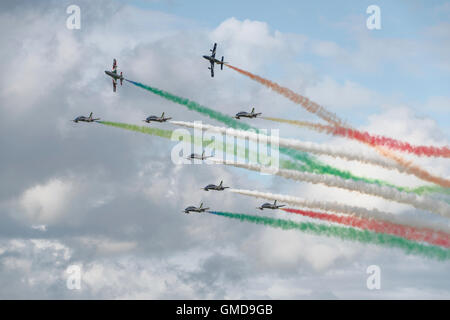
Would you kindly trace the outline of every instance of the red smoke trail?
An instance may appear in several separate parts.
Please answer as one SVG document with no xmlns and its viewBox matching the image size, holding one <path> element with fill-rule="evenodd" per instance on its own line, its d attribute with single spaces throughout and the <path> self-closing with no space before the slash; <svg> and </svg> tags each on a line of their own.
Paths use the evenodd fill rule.
<svg viewBox="0 0 450 320">
<path fill-rule="evenodd" d="M 407 173 L 412 174 L 423 180 L 431 182 L 445 188 L 450 188 L 450 180 L 439 177 L 428 172 L 415 164 L 411 161 L 404 159 L 398 155 L 382 146 L 370 144 L 368 141 L 360 140 L 363 143 L 372 147 L 383 156 L 395 161 L 403 167 Z M 338 127 L 303 121 L 285 119 L 269 117 L 263 117 L 263 119 L 284 123 L 292 124 L 297 126 L 310 128 L 319 132 L 324 132 L 337 135 L 340 134 L 345 136 L 345 133 L 349 131 L 357 131 L 349 128 Z"/>
<path fill-rule="evenodd" d="M 313 128 L 319 131 L 325 132 L 329 134 L 338 135 L 356 140 L 372 146 L 383 146 L 392 149 L 410 153 L 420 156 L 435 157 L 443 157 L 447 158 L 450 157 L 450 148 L 446 146 L 442 147 L 428 146 L 415 146 L 408 143 L 384 136 L 375 135 L 350 128 L 335 126 L 318 124 L 302 121 L 288 120 L 288 121 L 298 125 Z M 277 118 L 266 118 L 272 120 Z M 276 119 L 280 121 L 285 119 Z"/>
<path fill-rule="evenodd" d="M 402 158 L 393 152 L 386 149 L 381 146 L 374 146 L 375 150 L 382 155 L 395 161 L 404 167 L 407 172 L 414 175 L 419 178 L 423 180 L 431 182 L 445 188 L 450 188 L 450 180 L 439 177 L 428 172 L 420 167 L 416 165 L 411 161 Z"/>
<path fill-rule="evenodd" d="M 275 83 L 271 81 L 249 72 L 230 65 L 225 65 L 228 67 L 268 87 L 286 97 L 295 103 L 302 105 L 306 110 L 317 115 L 321 118 L 337 127 L 342 127 L 346 128 L 349 126 L 345 124 L 335 114 L 331 113 L 321 106 L 305 97 Z M 404 159 L 391 152 L 389 152 L 379 145 L 374 148 L 381 154 L 395 161 L 406 168 L 409 173 L 413 174 L 422 179 L 439 185 L 446 188 L 450 187 L 450 181 L 436 176 L 429 173 L 425 170 L 416 165 L 411 162 Z"/>
<path fill-rule="evenodd" d="M 372 146 L 384 146 L 391 149 L 397 150 L 414 154 L 418 156 L 437 157 L 443 157 L 447 158 L 450 157 L 450 148 L 446 146 L 442 147 L 428 146 L 416 146 L 412 145 L 407 142 L 400 141 L 392 138 L 381 136 L 376 135 L 372 135 L 367 132 L 362 132 L 354 129 L 336 126 L 337 127 L 329 126 L 323 126 L 326 131 L 334 135 L 338 135 L 350 138 L 368 144 Z"/>
<path fill-rule="evenodd" d="M 297 214 L 308 217 L 327 221 L 342 224 L 349 226 L 372 231 L 379 233 L 387 233 L 411 240 L 416 241 L 424 242 L 445 247 L 450 249 L 450 235 L 446 233 L 424 228 L 415 228 L 385 221 L 368 219 L 345 215 L 341 216 L 333 214 L 317 212 L 288 208 L 283 208 L 284 211 Z"/>
<path fill-rule="evenodd" d="M 233 66 L 226 63 L 226 66 L 242 74 L 247 76 L 256 81 L 268 87 L 284 96 L 289 99 L 295 103 L 302 105 L 306 110 L 317 115 L 324 120 L 335 125 L 340 126 L 345 126 L 344 122 L 340 119 L 334 114 L 328 111 L 324 108 L 318 104 L 301 95 L 296 93 L 289 89 L 281 86 L 269 80 L 263 78 L 259 76 Z"/>
<path fill-rule="evenodd" d="M 446 146 L 445 147 L 423 146 L 414 146 L 406 142 L 399 141 L 391 138 L 380 136 L 373 136 L 368 133 L 349 128 L 334 114 L 328 111 L 318 104 L 299 94 L 294 92 L 271 81 L 249 72 L 230 65 L 226 65 L 230 68 L 266 86 L 288 98 L 295 103 L 302 105 L 306 110 L 317 115 L 324 120 L 336 126 L 335 128 L 331 127 L 330 129 L 333 134 L 340 135 L 361 141 L 369 144 L 373 146 L 378 145 L 385 146 L 392 149 L 412 153 L 419 156 L 438 157 L 450 157 L 450 148 Z"/>
</svg>

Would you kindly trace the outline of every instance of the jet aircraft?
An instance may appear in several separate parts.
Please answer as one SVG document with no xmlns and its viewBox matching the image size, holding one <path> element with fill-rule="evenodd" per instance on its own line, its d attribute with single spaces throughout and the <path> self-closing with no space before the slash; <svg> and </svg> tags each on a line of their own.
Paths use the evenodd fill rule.
<svg viewBox="0 0 450 320">
<path fill-rule="evenodd" d="M 124 79 L 123 74 L 121 71 L 119 75 L 117 72 L 117 63 L 116 59 L 113 59 L 113 64 L 112 71 L 109 71 L 105 70 L 105 74 L 106 74 L 111 77 L 112 77 L 113 88 L 113 92 L 116 92 L 117 80 L 120 80 L 121 87 Z"/>
<path fill-rule="evenodd" d="M 263 204 L 259 207 L 256 208 L 262 210 L 265 209 L 271 209 L 273 210 L 278 209 L 285 206 L 286 205 L 277 205 L 277 200 L 275 200 L 273 204 L 271 203 L 265 203 Z"/>
<path fill-rule="evenodd" d="M 186 214 L 190 214 L 192 212 L 200 213 L 205 212 L 205 211 L 210 209 L 211 208 L 203 207 L 203 203 L 201 203 L 199 207 L 192 206 L 188 206 L 183 212 Z"/>
<path fill-rule="evenodd" d="M 207 68 L 211 71 L 211 77 L 214 77 L 214 65 L 215 63 L 220 64 L 221 68 L 222 71 L 223 69 L 223 64 L 227 62 L 224 62 L 224 57 L 222 56 L 221 60 L 219 60 L 215 58 L 217 45 L 215 42 L 212 50 L 210 48 L 211 56 L 205 55 L 202 57 L 204 58 L 210 62 L 210 67 Z"/>
<path fill-rule="evenodd" d="M 206 160 L 208 158 L 212 157 L 212 155 L 210 156 L 205 156 L 205 150 L 204 152 L 203 150 L 202 155 L 200 155 L 193 153 L 189 156 L 186 158 L 189 160 L 197 159 L 200 160 Z"/>
<path fill-rule="evenodd" d="M 90 117 L 80 116 L 79 116 L 73 120 L 72 121 L 76 123 L 81 122 L 94 122 L 100 120 L 100 118 L 92 118 L 93 113 L 91 112 L 89 116 Z"/>
<path fill-rule="evenodd" d="M 146 118 L 147 119 L 142 121 L 149 123 L 153 121 L 163 123 L 161 122 L 166 122 L 168 120 L 173 119 L 169 117 L 165 118 L 164 115 L 164 111 L 161 116 L 162 117 L 155 116 L 153 115 Z"/>
<path fill-rule="evenodd" d="M 262 114 L 263 113 L 255 113 L 255 108 L 253 107 L 250 113 L 243 111 L 240 112 L 235 115 L 236 120 L 237 119 L 240 119 L 241 117 L 252 118 L 256 118 L 258 116 Z"/>
<path fill-rule="evenodd" d="M 224 187 L 223 184 L 223 180 L 222 182 L 221 180 L 219 185 L 210 184 L 206 186 L 203 188 L 202 189 L 206 191 L 213 190 L 218 191 L 222 191 L 227 188 L 230 188 L 228 187 Z"/>
</svg>

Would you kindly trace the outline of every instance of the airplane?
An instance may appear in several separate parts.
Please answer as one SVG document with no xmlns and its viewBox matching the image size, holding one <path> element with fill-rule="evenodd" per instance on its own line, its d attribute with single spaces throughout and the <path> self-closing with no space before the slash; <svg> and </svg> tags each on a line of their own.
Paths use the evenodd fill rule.
<svg viewBox="0 0 450 320">
<path fill-rule="evenodd" d="M 203 188 L 202 189 L 206 191 L 213 190 L 218 191 L 222 191 L 227 188 L 230 188 L 228 187 L 224 187 L 223 185 L 223 181 L 221 181 L 219 185 L 210 184 L 206 186 Z"/>
<path fill-rule="evenodd" d="M 99 118 L 92 118 L 93 113 L 91 112 L 89 116 L 90 117 L 80 116 L 79 116 L 73 120 L 72 120 L 73 122 L 78 123 L 79 121 L 84 122 L 94 122 L 101 119 Z"/>
<path fill-rule="evenodd" d="M 159 122 L 161 122 L 159 123 L 166 122 L 168 120 L 173 119 L 169 117 L 167 118 L 164 117 L 164 111 L 161 116 L 162 117 L 154 116 L 150 116 L 146 118 L 147 119 L 142 121 L 149 123 L 152 121 Z"/>
<path fill-rule="evenodd" d="M 205 212 L 205 211 L 211 209 L 209 208 L 205 208 L 203 207 L 203 203 L 201 203 L 199 207 L 191 206 L 187 207 L 183 212 L 187 214 L 191 214 L 189 213 L 194 212 L 200 213 Z"/>
<path fill-rule="evenodd" d="M 105 69 L 105 74 L 110 75 L 108 76 L 112 77 L 113 88 L 113 92 L 116 92 L 117 80 L 120 80 L 121 87 L 124 79 L 123 74 L 124 73 L 120 72 L 120 76 L 117 72 L 117 63 L 116 59 L 113 59 L 113 64 L 112 71 L 106 71 Z"/>
<path fill-rule="evenodd" d="M 205 156 L 205 150 L 204 152 L 203 150 L 202 155 L 200 155 L 193 153 L 191 155 L 186 158 L 189 160 L 197 159 L 200 160 L 206 160 L 206 159 L 214 156 L 210 155 L 212 156 Z"/>
<path fill-rule="evenodd" d="M 217 45 L 215 42 L 212 50 L 210 48 L 211 56 L 205 55 L 202 57 L 209 61 L 211 65 L 208 69 L 211 70 L 211 77 L 214 77 L 214 64 L 216 63 L 221 65 L 221 70 L 223 70 L 223 64 L 227 62 L 224 62 L 224 58 L 223 55 L 221 60 L 219 60 L 215 58 Z"/>
<path fill-rule="evenodd" d="M 259 207 L 256 208 L 261 210 L 265 209 L 278 209 L 285 206 L 286 205 L 277 205 L 277 200 L 275 200 L 273 204 L 269 203 L 265 203 Z"/>
<path fill-rule="evenodd" d="M 237 113 L 235 117 L 236 119 L 240 119 L 242 117 L 251 118 L 255 118 L 263 113 L 255 113 L 255 108 L 253 107 L 250 113 L 244 111 Z"/>
</svg>

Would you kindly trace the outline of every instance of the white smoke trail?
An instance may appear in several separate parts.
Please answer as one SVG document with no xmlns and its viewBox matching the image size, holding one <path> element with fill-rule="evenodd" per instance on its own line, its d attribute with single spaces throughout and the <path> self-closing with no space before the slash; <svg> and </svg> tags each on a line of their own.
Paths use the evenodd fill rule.
<svg viewBox="0 0 450 320">
<path fill-rule="evenodd" d="M 418 228 L 428 228 L 437 231 L 450 232 L 450 225 L 426 220 L 421 220 L 416 217 L 407 217 L 377 210 L 377 209 L 370 210 L 365 208 L 347 205 L 335 202 L 315 201 L 307 200 L 297 197 L 285 195 L 261 192 L 254 190 L 233 189 L 229 189 L 229 191 L 235 193 L 273 201 L 276 200 L 282 203 L 290 204 L 289 205 L 321 210 L 363 218 L 381 220 L 389 222 L 408 226 Z"/>
<path fill-rule="evenodd" d="M 277 175 L 289 179 L 308 182 L 316 184 L 322 184 L 331 187 L 335 187 L 370 195 L 377 196 L 389 200 L 410 205 L 418 209 L 429 211 L 439 214 L 445 217 L 450 217 L 450 206 L 444 202 L 417 195 L 411 193 L 401 192 L 393 188 L 385 186 L 372 185 L 361 181 L 346 180 L 339 177 L 326 175 L 320 175 L 312 173 L 293 171 L 295 170 L 282 169 L 271 167 L 267 167 L 255 164 L 242 163 L 231 161 L 225 161 L 215 158 L 210 158 L 214 162 L 255 171 L 267 174 Z"/>
<path fill-rule="evenodd" d="M 393 169 L 403 173 L 406 172 L 405 168 L 394 161 L 379 156 L 375 154 L 370 155 L 349 151 L 344 151 L 340 148 L 328 145 L 319 144 L 311 142 L 304 142 L 292 139 L 279 138 L 279 146 L 294 149 L 319 155 L 328 155 L 333 157 L 337 157 L 352 161 L 358 161 L 362 163 L 376 165 L 388 169 L 393 170 Z M 170 121 L 172 124 L 185 127 L 199 129 L 244 139 L 247 139 L 258 142 L 267 140 L 267 136 L 265 135 L 249 131 L 238 130 L 231 128 L 219 127 L 206 124 L 188 122 L 178 121 Z"/>
</svg>

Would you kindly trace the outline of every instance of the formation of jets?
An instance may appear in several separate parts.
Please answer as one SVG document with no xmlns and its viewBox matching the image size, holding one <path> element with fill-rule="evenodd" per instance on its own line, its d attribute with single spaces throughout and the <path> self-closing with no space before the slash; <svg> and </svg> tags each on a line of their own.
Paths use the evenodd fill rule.
<svg viewBox="0 0 450 320">
<path fill-rule="evenodd" d="M 113 64 L 112 71 L 109 71 L 105 70 L 105 74 L 106 74 L 111 77 L 112 77 L 113 91 L 114 92 L 116 92 L 117 82 L 117 80 L 120 80 L 121 87 L 124 79 L 123 74 L 121 71 L 119 75 L 117 71 L 117 63 L 116 59 L 113 59 Z"/>
<path fill-rule="evenodd" d="M 216 59 L 216 53 L 217 45 L 215 42 L 213 47 L 210 51 L 212 55 L 205 55 L 202 57 L 210 62 L 210 67 L 207 68 L 211 71 L 211 77 L 214 77 L 214 68 L 215 64 L 220 65 L 222 71 L 223 69 L 223 65 L 227 62 L 224 62 L 224 57 L 222 56 L 221 60 Z M 121 87 L 124 79 L 122 72 L 118 73 L 117 66 L 117 60 L 113 59 L 112 71 L 105 70 L 105 74 L 112 78 L 113 92 L 116 92 L 117 82 L 119 79 Z M 203 206 L 203 201 L 198 207 L 194 206 L 189 206 L 182 211 L 186 214 L 189 214 L 193 212 L 198 213 L 206 212 L 205 211 L 211 209 Z M 253 107 L 250 113 L 244 111 L 240 112 L 235 115 L 235 119 L 246 118 L 255 118 L 262 114 L 260 113 L 255 113 L 255 108 Z M 164 117 L 164 111 L 160 117 L 153 115 L 149 116 L 143 121 L 147 123 L 156 122 L 165 122 L 171 119 L 170 117 Z M 202 188 L 205 191 L 222 191 L 230 187 L 223 186 L 223 180 L 218 185 L 210 184 Z M 72 121 L 76 123 L 81 122 L 94 122 L 100 120 L 100 118 L 93 118 L 93 114 L 91 111 L 89 117 L 83 116 L 79 116 Z M 274 210 L 286 206 L 284 205 L 277 205 L 277 201 L 275 199 L 274 203 L 265 203 L 258 207 L 257 208 L 261 210 L 266 209 L 270 209 Z M 205 160 L 213 155 L 205 156 L 205 151 L 200 155 L 193 153 L 186 158 L 192 160 L 194 159 Z"/>
<path fill-rule="evenodd" d="M 164 111 L 161 116 L 162 117 L 155 116 L 153 115 L 146 118 L 146 120 L 143 120 L 144 122 L 149 123 L 153 121 L 156 122 L 161 122 L 159 123 L 165 122 L 173 118 L 168 117 L 164 117 Z"/>
</svg>

